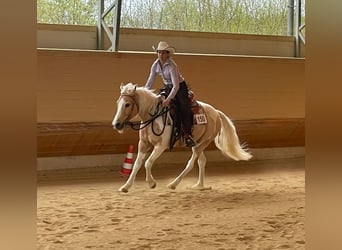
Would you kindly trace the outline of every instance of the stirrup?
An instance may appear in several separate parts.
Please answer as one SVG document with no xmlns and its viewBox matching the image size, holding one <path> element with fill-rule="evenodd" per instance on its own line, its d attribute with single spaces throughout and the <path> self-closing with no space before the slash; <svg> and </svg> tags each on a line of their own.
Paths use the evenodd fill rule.
<svg viewBox="0 0 342 250">
<path fill-rule="evenodd" d="M 185 138 L 185 146 L 188 147 L 192 147 L 196 145 L 195 141 L 194 140 L 191 136 L 187 136 L 189 137 Z"/>
</svg>

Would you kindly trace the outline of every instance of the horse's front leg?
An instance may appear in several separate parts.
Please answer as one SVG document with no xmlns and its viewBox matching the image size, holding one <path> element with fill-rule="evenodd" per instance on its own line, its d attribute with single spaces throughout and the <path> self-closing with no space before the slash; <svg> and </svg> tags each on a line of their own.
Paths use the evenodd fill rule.
<svg viewBox="0 0 342 250">
<path fill-rule="evenodd" d="M 162 146 L 158 146 L 154 148 L 151 154 L 145 163 L 146 175 L 146 181 L 149 184 L 150 188 L 155 188 L 156 186 L 156 182 L 152 175 L 151 170 L 152 167 L 154 163 L 160 156 L 165 150 L 168 147 Z"/>
<path fill-rule="evenodd" d="M 132 171 L 128 179 L 125 184 L 120 187 L 118 191 L 127 193 L 131 186 L 133 185 L 136 175 L 141 167 L 143 162 L 146 157 L 147 154 L 150 147 L 148 144 L 141 141 L 139 141 L 138 148 L 138 152 L 137 157 L 133 165 Z"/>
</svg>

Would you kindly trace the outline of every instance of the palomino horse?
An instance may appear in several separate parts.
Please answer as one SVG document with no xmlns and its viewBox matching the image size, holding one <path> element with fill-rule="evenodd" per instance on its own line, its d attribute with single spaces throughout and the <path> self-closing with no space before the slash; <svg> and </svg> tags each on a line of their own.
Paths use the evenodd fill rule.
<svg viewBox="0 0 342 250">
<path fill-rule="evenodd" d="M 168 112 L 159 111 L 162 97 L 143 87 L 139 87 L 131 82 L 125 85 L 121 84 L 120 88 L 121 94 L 117 102 L 117 111 L 111 125 L 120 133 L 123 133 L 125 126 L 132 124 L 130 120 L 138 115 L 141 120 L 138 124 L 139 134 L 138 152 L 131 174 L 124 185 L 119 188 L 119 192 L 127 192 L 131 187 L 138 172 L 151 149 L 153 149 L 145 163 L 146 175 L 146 180 L 151 188 L 156 188 L 156 182 L 151 173 L 151 168 L 158 157 L 168 148 L 172 130 L 172 121 Z M 222 112 L 216 109 L 210 105 L 202 102 L 198 102 L 202 108 L 205 120 L 204 124 L 195 124 L 193 128 L 193 134 L 196 144 L 192 149 L 192 155 L 185 168 L 167 187 L 174 190 L 186 174 L 188 174 L 193 167 L 196 159 L 199 167 L 199 177 L 197 183 L 190 188 L 201 190 L 210 189 L 212 188 L 204 186 L 204 181 L 206 158 L 203 152 L 208 145 L 214 140 L 216 147 L 221 151 L 224 156 L 229 157 L 237 161 L 242 160 L 249 160 L 252 156 L 240 143 L 234 126 L 231 120 Z"/>
</svg>

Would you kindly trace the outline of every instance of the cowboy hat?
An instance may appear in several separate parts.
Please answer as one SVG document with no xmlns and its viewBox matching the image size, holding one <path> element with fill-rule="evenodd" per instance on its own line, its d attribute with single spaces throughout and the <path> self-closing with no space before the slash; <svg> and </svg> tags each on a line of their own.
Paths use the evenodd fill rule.
<svg viewBox="0 0 342 250">
<path fill-rule="evenodd" d="M 153 45 L 152 48 L 156 51 L 163 51 L 163 50 L 167 51 L 171 54 L 175 53 L 175 48 L 171 46 L 170 46 L 164 41 L 160 41 L 157 48 L 156 49 Z"/>
</svg>

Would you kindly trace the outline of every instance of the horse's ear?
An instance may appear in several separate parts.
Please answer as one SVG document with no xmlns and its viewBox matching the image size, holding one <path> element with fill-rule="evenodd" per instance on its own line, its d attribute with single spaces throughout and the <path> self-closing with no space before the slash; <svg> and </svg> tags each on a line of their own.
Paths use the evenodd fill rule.
<svg viewBox="0 0 342 250">
<path fill-rule="evenodd" d="M 124 84 L 124 83 L 121 83 L 120 88 L 122 91 Z"/>
</svg>

